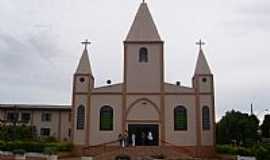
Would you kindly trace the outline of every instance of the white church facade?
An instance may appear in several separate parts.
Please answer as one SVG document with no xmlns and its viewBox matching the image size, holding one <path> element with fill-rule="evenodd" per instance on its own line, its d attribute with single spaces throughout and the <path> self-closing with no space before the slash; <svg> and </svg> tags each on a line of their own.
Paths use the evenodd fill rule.
<svg viewBox="0 0 270 160">
<path fill-rule="evenodd" d="M 56 128 L 54 131 L 60 140 L 65 138 L 78 147 L 93 146 L 117 140 L 119 135 L 128 132 L 130 138 L 133 133 L 136 137 L 136 145 L 141 146 L 156 145 L 156 146 L 173 144 L 171 145 L 188 150 L 195 154 L 210 154 L 214 153 L 215 141 L 215 104 L 213 75 L 211 71 L 201 47 L 200 48 L 191 87 L 183 86 L 179 83 L 175 84 L 171 84 L 164 81 L 164 42 L 160 36 L 148 8 L 147 4 L 143 2 L 138 9 L 135 19 L 123 44 L 124 52 L 123 82 L 118 84 L 109 84 L 103 87 L 95 87 L 95 77 L 92 72 L 87 47 L 84 49 L 76 71 L 74 75 L 73 84 L 72 102 L 71 106 L 63 106 L 61 110 L 55 110 L 51 109 L 47 111 L 45 107 L 37 112 L 45 111 L 55 113 L 57 124 L 53 124 L 63 129 L 61 130 Z M 4 105 L 0 105 L 0 116 L 5 118 L 8 111 L 8 106 Z M 148 140 L 146 136 L 150 133 L 154 139 Z M 36 110 L 33 106 L 31 110 Z M 62 113 L 62 117 L 58 116 Z M 63 132 L 64 136 L 59 131 Z"/>
<path fill-rule="evenodd" d="M 195 71 L 192 81 L 192 87 L 187 87 L 176 84 L 171 84 L 164 82 L 164 51 L 163 47 L 164 43 L 160 37 L 152 18 L 146 3 L 142 3 L 138 11 L 134 21 L 124 42 L 124 76 L 123 83 L 110 85 L 104 87 L 94 88 L 95 79 L 92 73 L 87 51 L 87 49 L 85 49 L 74 77 L 74 83 L 72 111 L 73 119 L 73 143 L 79 145 L 95 145 L 113 141 L 117 138 L 119 134 L 128 131 L 129 135 L 135 134 L 138 145 L 142 145 L 143 142 L 142 135 L 152 132 L 154 139 L 152 144 L 158 145 L 163 141 L 179 146 L 187 147 L 200 146 L 210 147 L 215 145 L 215 132 L 214 134 L 215 123 L 213 74 L 211 72 L 202 49 L 200 49 Z M 82 115 L 85 119 L 79 119 Z"/>
</svg>

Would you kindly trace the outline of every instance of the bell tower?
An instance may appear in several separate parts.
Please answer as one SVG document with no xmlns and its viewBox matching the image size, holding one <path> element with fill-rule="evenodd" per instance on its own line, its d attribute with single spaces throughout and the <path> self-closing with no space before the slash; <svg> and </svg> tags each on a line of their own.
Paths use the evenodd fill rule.
<svg viewBox="0 0 270 160">
<path fill-rule="evenodd" d="M 157 29 L 149 10 L 147 4 L 143 1 L 140 6 L 138 10 L 132 25 L 125 41 L 124 42 L 124 81 L 126 85 L 127 92 L 134 92 L 143 93 L 147 91 L 152 93 L 157 92 L 161 92 L 161 87 L 163 83 L 164 78 L 164 74 L 163 57 L 163 42 L 160 37 Z"/>
<path fill-rule="evenodd" d="M 94 78 L 91 69 L 91 67 L 89 59 L 87 47 L 90 43 L 87 39 L 86 41 L 82 42 L 80 42 L 84 45 L 84 49 L 77 68 L 76 72 L 74 73 L 73 86 L 73 91 L 72 110 L 72 114 L 73 142 L 76 145 L 88 145 L 89 143 L 90 117 L 89 119 L 90 105 L 90 95 L 94 86 Z"/>
<path fill-rule="evenodd" d="M 207 146 L 211 146 L 215 145 L 215 138 L 216 140 L 215 133 L 215 106 L 214 95 L 215 97 L 214 88 L 214 77 L 211 71 L 204 53 L 202 47 L 205 43 L 200 40 L 200 41 L 196 43 L 199 47 L 199 54 L 198 56 L 194 74 L 193 79 L 193 88 L 195 89 L 196 105 L 196 117 L 197 125 L 196 129 L 197 145 L 198 148 L 197 153 L 199 157 L 203 152 L 200 147 Z"/>
<path fill-rule="evenodd" d="M 211 71 L 204 53 L 202 47 L 205 43 L 200 40 L 200 41 L 195 44 L 199 45 L 199 54 L 197 60 L 196 66 L 193 78 L 193 87 L 196 88 L 197 88 L 198 92 L 203 93 L 213 92 L 212 83 L 213 85 L 213 75 Z"/>
</svg>

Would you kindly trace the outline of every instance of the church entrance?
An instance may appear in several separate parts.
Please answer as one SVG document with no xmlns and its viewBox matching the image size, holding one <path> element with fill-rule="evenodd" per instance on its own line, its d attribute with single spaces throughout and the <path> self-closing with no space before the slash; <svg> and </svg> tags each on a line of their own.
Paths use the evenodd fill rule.
<svg viewBox="0 0 270 160">
<path fill-rule="evenodd" d="M 132 144 L 133 139 L 135 134 L 135 145 L 138 146 L 155 146 L 159 145 L 159 127 L 158 125 L 150 124 L 129 124 L 128 127 L 129 140 L 129 144 Z"/>
</svg>

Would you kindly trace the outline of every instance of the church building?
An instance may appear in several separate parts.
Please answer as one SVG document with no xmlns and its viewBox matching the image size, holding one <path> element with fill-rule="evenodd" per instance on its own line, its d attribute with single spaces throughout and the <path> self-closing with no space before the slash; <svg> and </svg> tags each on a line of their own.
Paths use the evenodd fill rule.
<svg viewBox="0 0 270 160">
<path fill-rule="evenodd" d="M 171 145 L 188 150 L 193 153 L 214 153 L 215 141 L 215 105 L 213 76 L 201 46 L 203 42 L 199 42 L 200 47 L 191 86 L 182 86 L 179 81 L 175 84 L 165 82 L 164 77 L 164 42 L 157 29 L 146 3 L 142 2 L 138 10 L 132 25 L 123 43 L 124 57 L 123 79 L 121 84 L 111 84 L 101 87 L 95 87 L 95 76 L 92 71 L 87 48 L 88 41 L 83 42 L 85 46 L 73 79 L 72 104 L 68 106 L 52 107 L 38 107 L 17 106 L 17 109 L 31 113 L 37 113 L 31 117 L 31 124 L 35 124 L 39 131 L 41 125 L 45 125 L 47 129 L 54 128 L 50 136 L 55 136 L 61 140 L 65 139 L 72 142 L 77 147 L 93 146 L 117 140 L 120 134 L 127 132 L 129 136 L 134 135 L 136 140 L 136 146 L 154 146 Z M 52 123 L 34 123 L 43 113 L 41 112 L 52 113 L 56 120 Z M 8 112 L 14 111 L 10 105 L 0 104 L 0 117 L 6 120 Z"/>
<path fill-rule="evenodd" d="M 164 141 L 180 147 L 185 147 L 190 149 L 194 149 L 198 146 L 205 150 L 212 150 L 215 144 L 215 118 L 213 77 L 201 46 L 200 48 L 197 62 L 192 81 L 192 87 L 187 87 L 180 84 L 172 84 L 164 82 L 164 42 L 160 36 L 147 5 L 144 1 L 138 9 L 135 19 L 123 44 L 124 50 L 124 62 L 123 83 L 94 88 L 95 81 L 88 56 L 87 48 L 85 47 L 76 72 L 74 75 L 74 82 L 72 106 L 73 124 L 72 123 L 73 136 L 72 140 L 75 145 L 85 145 L 90 146 L 104 143 L 116 140 L 118 135 L 127 131 L 129 135 L 135 134 L 136 138 L 136 145 L 161 145 Z M 149 133 L 153 136 L 153 141 L 148 143 L 145 139 Z"/>
</svg>

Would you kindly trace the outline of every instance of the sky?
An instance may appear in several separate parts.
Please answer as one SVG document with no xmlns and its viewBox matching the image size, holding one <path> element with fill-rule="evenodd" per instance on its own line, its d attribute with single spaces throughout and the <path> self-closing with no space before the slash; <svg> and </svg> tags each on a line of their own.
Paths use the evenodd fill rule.
<svg viewBox="0 0 270 160">
<path fill-rule="evenodd" d="M 122 82 L 123 66 L 123 42 L 129 30 L 141 0 L 116 0 L 112 1 L 104 0 L 48 0 L 44 1 L 38 0 L 0 0 L 0 103 L 62 104 L 70 104 L 72 93 L 72 79 L 84 47 L 79 43 L 87 38 L 92 42 L 89 51 L 92 69 L 95 79 L 96 86 L 103 86 L 109 78 L 114 83 Z M 269 61 L 270 57 L 270 49 L 269 45 L 270 39 L 270 0 L 206 0 L 202 1 L 194 0 L 146 0 L 162 39 L 165 43 L 165 78 L 167 82 L 174 83 L 179 80 L 183 86 L 191 86 L 191 79 L 193 75 L 199 47 L 194 44 L 200 39 L 207 43 L 203 48 L 209 64 L 214 75 L 216 95 L 216 110 L 218 119 L 231 109 L 239 110 L 243 112 L 250 112 L 250 103 L 253 103 L 255 114 L 261 118 L 267 113 L 265 109 L 270 109 L 269 91 L 270 87 Z"/>
</svg>

